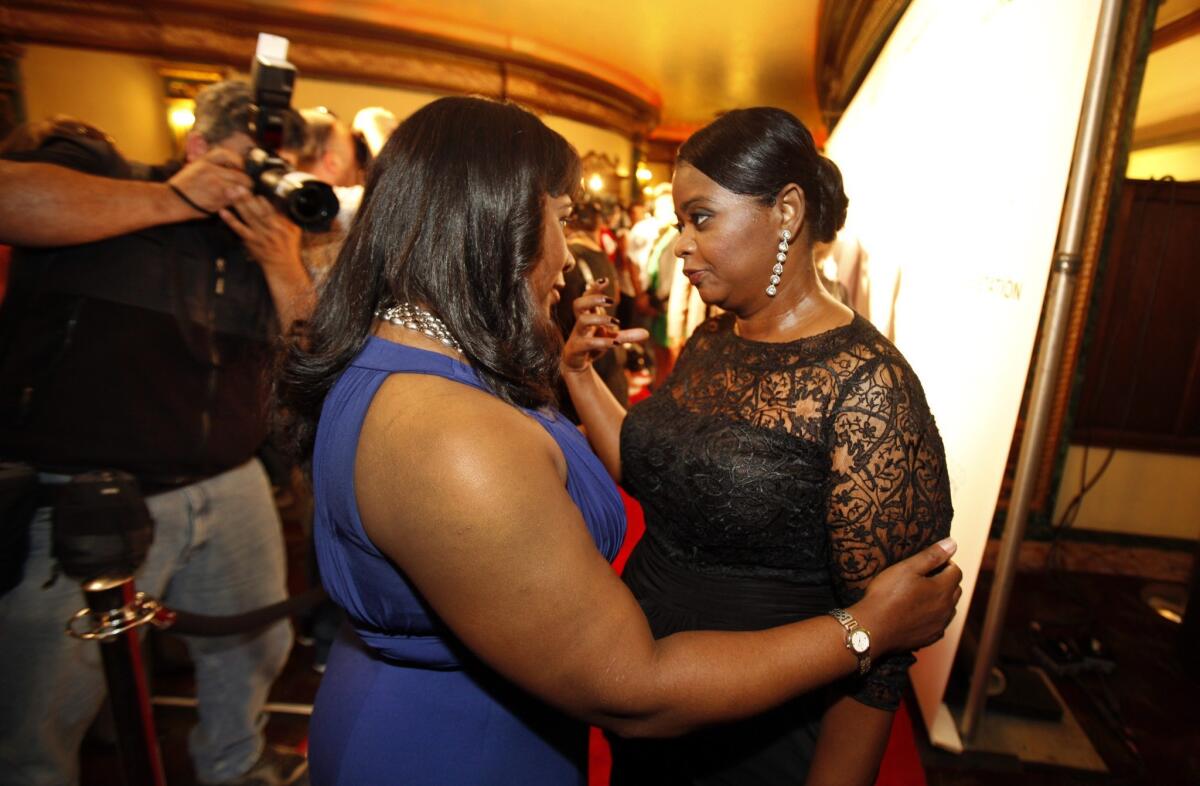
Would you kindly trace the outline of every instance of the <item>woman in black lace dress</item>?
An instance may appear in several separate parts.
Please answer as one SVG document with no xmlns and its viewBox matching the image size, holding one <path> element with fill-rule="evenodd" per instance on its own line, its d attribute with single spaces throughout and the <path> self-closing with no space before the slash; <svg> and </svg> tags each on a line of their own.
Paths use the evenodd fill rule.
<svg viewBox="0 0 1200 786">
<path fill-rule="evenodd" d="M 838 168 L 817 152 L 810 133 L 787 111 L 758 108 L 730 112 L 691 137 L 680 149 L 673 192 L 681 233 L 675 251 L 704 300 L 725 310 L 695 330 L 664 388 L 626 414 L 607 394 L 589 365 L 611 341 L 604 317 L 591 314 L 601 296 L 588 292 L 577 301 L 578 323 L 564 354 L 563 373 L 594 449 L 646 511 L 646 534 L 631 556 L 624 575 L 659 638 L 685 630 L 754 630 L 829 613 L 853 603 L 878 571 L 948 534 L 952 513 L 943 446 L 919 382 L 900 352 L 867 321 L 831 297 L 818 282 L 813 248 L 831 241 L 845 219 L 847 202 Z M 860 675 L 746 721 L 714 727 L 674 740 L 614 741 L 614 784 L 710 784 L 873 783 L 913 657 L 908 653 L 871 659 L 869 635 L 843 614 L 834 614 L 847 628 L 846 645 L 859 656 Z"/>
</svg>

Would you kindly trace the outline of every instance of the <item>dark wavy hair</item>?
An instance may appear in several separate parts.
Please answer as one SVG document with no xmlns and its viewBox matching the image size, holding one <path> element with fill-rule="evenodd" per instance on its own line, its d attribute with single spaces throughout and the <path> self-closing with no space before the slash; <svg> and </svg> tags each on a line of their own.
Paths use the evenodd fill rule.
<svg viewBox="0 0 1200 786">
<path fill-rule="evenodd" d="M 834 163 L 818 151 L 811 133 L 795 116 L 785 110 L 769 107 L 756 107 L 729 111 L 688 138 L 678 151 L 678 161 L 690 164 L 727 190 L 757 198 L 765 204 L 772 205 L 781 189 L 790 182 L 799 185 L 805 196 L 805 217 L 812 241 L 831 242 L 845 221 L 848 204 L 840 171 Z"/>
<path fill-rule="evenodd" d="M 417 302 L 439 316 L 458 340 L 470 364 L 495 394 L 515 406 L 536 407 L 554 403 L 562 336 L 535 299 L 527 280 L 542 251 L 544 199 L 578 193 L 581 163 L 573 147 L 531 113 L 513 104 L 472 97 L 450 97 L 437 100 L 414 113 L 394 131 L 371 168 L 361 206 L 302 336 L 290 342 L 276 386 L 278 403 L 287 414 L 286 426 L 299 458 L 306 461 L 311 455 L 320 408 L 330 388 L 370 335 L 376 309 L 398 302 Z"/>
</svg>

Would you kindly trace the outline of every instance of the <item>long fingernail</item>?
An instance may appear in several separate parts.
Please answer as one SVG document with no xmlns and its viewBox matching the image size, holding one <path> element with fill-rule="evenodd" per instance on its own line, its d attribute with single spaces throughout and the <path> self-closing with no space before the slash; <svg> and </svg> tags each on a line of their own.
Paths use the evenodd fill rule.
<svg viewBox="0 0 1200 786">
<path fill-rule="evenodd" d="M 955 553 L 957 549 L 957 542 L 951 537 L 947 537 L 936 544 L 944 550 L 947 554 L 951 555 Z"/>
</svg>

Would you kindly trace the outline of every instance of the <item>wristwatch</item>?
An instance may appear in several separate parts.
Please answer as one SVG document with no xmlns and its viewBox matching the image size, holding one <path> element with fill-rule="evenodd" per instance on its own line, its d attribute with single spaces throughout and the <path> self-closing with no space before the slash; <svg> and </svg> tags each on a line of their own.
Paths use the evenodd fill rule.
<svg viewBox="0 0 1200 786">
<path fill-rule="evenodd" d="M 858 622 L 853 616 L 843 609 L 833 609 L 828 613 L 846 629 L 845 647 L 858 658 L 858 671 L 860 675 L 866 674 L 871 666 L 871 658 L 870 651 L 871 641 L 870 632 L 865 628 L 860 626 Z"/>
</svg>

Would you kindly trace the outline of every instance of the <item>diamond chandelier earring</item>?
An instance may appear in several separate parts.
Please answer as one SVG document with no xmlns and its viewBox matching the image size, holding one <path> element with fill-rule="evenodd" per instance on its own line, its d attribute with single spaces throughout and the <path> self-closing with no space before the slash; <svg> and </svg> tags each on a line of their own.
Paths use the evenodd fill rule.
<svg viewBox="0 0 1200 786">
<path fill-rule="evenodd" d="M 781 280 L 781 275 L 783 271 L 783 265 L 787 258 L 787 254 L 789 247 L 789 241 L 792 236 L 789 230 L 783 229 L 780 236 L 781 238 L 778 248 L 778 252 L 775 257 L 776 261 L 773 267 L 769 285 L 765 291 L 768 296 L 773 297 L 777 294 L 777 286 Z"/>
</svg>

